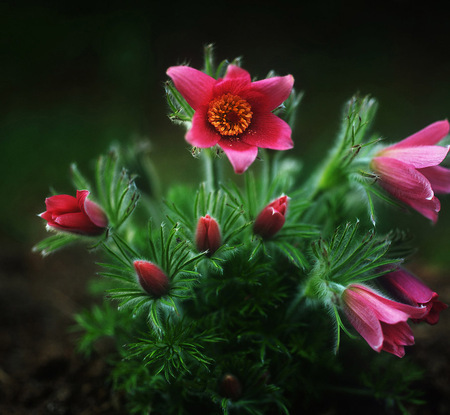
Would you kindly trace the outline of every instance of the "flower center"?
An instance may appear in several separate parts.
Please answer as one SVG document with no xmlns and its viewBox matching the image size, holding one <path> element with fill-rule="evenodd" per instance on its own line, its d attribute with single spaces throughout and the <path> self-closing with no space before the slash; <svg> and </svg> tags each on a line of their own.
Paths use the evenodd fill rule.
<svg viewBox="0 0 450 415">
<path fill-rule="evenodd" d="M 212 100 L 209 105 L 208 116 L 208 120 L 221 135 L 230 136 L 236 136 L 244 132 L 248 127 L 250 125 L 253 113 L 250 104 L 245 100 L 240 98 L 239 96 L 228 93 Z"/>
</svg>

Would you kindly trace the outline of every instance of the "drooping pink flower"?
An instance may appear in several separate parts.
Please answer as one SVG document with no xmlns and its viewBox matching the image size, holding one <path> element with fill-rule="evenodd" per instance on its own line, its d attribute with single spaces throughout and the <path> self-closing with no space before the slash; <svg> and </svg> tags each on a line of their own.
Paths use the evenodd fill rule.
<svg viewBox="0 0 450 415">
<path fill-rule="evenodd" d="M 398 270 L 390 272 L 378 278 L 382 285 L 389 292 L 397 296 L 402 301 L 414 306 L 424 306 L 427 310 L 427 314 L 419 319 L 413 319 L 414 322 L 424 321 L 430 324 L 436 324 L 439 320 L 439 312 L 449 307 L 438 299 L 438 294 L 432 290 L 420 280 L 409 272 L 402 268 Z"/>
<path fill-rule="evenodd" d="M 216 220 L 207 214 L 199 219 L 197 226 L 195 238 L 196 242 L 197 249 L 202 252 L 207 250 L 207 255 L 210 256 L 214 254 L 221 245 L 221 235 L 220 231 L 219 226 Z"/>
<path fill-rule="evenodd" d="M 274 236 L 283 226 L 285 222 L 285 217 L 289 199 L 287 196 L 281 196 L 263 208 L 257 217 L 254 224 L 253 229 L 254 233 L 265 239 L 268 239 Z"/>
<path fill-rule="evenodd" d="M 249 72 L 235 65 L 229 65 L 224 78 L 215 79 L 200 71 L 187 66 L 179 66 L 171 67 L 166 71 L 173 81 L 177 89 L 195 111 L 191 127 L 186 135 L 186 139 L 191 145 L 201 148 L 206 148 L 218 145 L 224 151 L 231 163 L 236 173 L 243 173 L 253 162 L 257 156 L 258 148 L 267 148 L 277 150 L 286 150 L 292 148 L 291 129 L 287 123 L 271 112 L 289 97 L 294 81 L 293 76 L 275 77 L 252 82 Z"/>
<path fill-rule="evenodd" d="M 141 286 L 147 293 L 156 298 L 162 297 L 168 293 L 169 289 L 169 280 L 167 276 L 158 266 L 151 262 L 144 260 L 136 260 L 133 264 Z"/>
<path fill-rule="evenodd" d="M 108 220 L 102 208 L 98 205 L 87 198 L 89 194 L 89 190 L 77 190 L 76 197 L 69 195 L 57 195 L 46 198 L 45 202 L 47 210 L 39 215 L 41 217 L 47 221 L 47 225 L 52 228 L 58 230 L 74 233 L 94 236 L 103 233 L 108 224 Z"/>
<path fill-rule="evenodd" d="M 378 352 L 382 350 L 393 354 L 399 357 L 403 357 L 405 353 L 404 346 L 409 346 L 414 344 L 414 339 L 412 331 L 407 322 L 408 318 L 419 319 L 424 317 L 428 311 L 426 307 L 416 307 L 393 301 L 384 297 L 369 287 L 361 284 L 351 284 L 342 292 L 342 307 L 349 321 L 359 333 L 367 342 L 371 348 Z"/>
<path fill-rule="evenodd" d="M 450 193 L 450 170 L 439 165 L 444 159 L 449 151 L 449 147 L 435 145 L 449 133 L 449 122 L 446 120 L 433 123 L 420 131 L 395 144 L 385 148 L 378 152 L 371 162 L 371 166 L 375 173 L 379 175 L 379 183 L 384 189 L 396 198 L 416 210 L 424 216 L 433 221 L 437 222 L 440 203 L 434 193 L 441 194 Z"/>
</svg>

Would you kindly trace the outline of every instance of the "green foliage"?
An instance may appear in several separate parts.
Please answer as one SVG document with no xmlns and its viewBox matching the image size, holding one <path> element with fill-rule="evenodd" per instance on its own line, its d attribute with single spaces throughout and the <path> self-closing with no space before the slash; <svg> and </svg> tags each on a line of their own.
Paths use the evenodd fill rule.
<svg viewBox="0 0 450 415">
<path fill-rule="evenodd" d="M 165 317 L 161 325 L 161 330 L 154 331 L 150 328 L 139 337 L 137 342 L 127 345 L 130 351 L 129 358 L 135 358 L 151 368 L 151 371 L 155 376 L 161 373 L 168 382 L 180 376 L 180 374 L 192 374 L 192 366 L 196 370 L 207 369 L 213 363 L 213 359 L 202 352 L 205 348 L 204 344 L 209 343 L 216 343 L 225 340 L 213 334 L 213 329 L 203 330 L 193 321 L 186 321 L 173 314 Z"/>
<path fill-rule="evenodd" d="M 80 237 L 75 235 L 70 234 L 61 232 L 59 232 L 48 237 L 37 243 L 33 248 L 33 252 L 40 252 L 44 256 L 46 256 L 68 245 L 80 240 Z"/>
<path fill-rule="evenodd" d="M 134 177 L 129 175 L 126 169 L 120 167 L 121 160 L 119 154 L 119 149 L 113 147 L 106 156 L 100 156 L 97 163 L 96 174 L 96 185 L 100 204 L 105 210 L 112 228 L 119 228 L 127 219 L 135 209 L 139 199 L 139 195 L 134 181 Z"/>
<path fill-rule="evenodd" d="M 316 260 L 315 268 L 312 272 L 316 275 L 320 275 L 321 279 L 334 282 L 343 286 L 346 286 L 354 282 L 362 282 L 374 279 L 379 276 L 385 274 L 389 268 L 393 269 L 400 260 L 399 258 L 387 258 L 386 254 L 390 246 L 390 239 L 382 238 L 376 236 L 373 230 L 371 230 L 362 236 L 359 235 L 359 222 L 353 223 L 347 223 L 343 226 L 337 229 L 329 241 L 320 239 L 312 243 L 311 248 Z"/>
</svg>

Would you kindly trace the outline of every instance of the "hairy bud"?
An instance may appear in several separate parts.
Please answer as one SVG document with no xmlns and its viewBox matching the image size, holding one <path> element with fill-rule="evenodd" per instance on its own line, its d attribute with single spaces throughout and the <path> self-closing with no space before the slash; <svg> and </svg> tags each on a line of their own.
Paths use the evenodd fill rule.
<svg viewBox="0 0 450 415">
<path fill-rule="evenodd" d="M 139 282 L 141 286 L 147 293 L 156 298 L 162 297 L 168 293 L 169 289 L 169 281 L 167 275 L 156 265 L 151 262 L 143 260 L 137 260 L 133 262 Z"/>
</svg>

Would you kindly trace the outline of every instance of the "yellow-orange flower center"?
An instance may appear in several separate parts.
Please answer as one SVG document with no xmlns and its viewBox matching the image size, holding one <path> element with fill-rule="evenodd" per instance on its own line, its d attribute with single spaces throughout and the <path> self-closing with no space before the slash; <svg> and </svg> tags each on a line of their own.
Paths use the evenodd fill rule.
<svg viewBox="0 0 450 415">
<path fill-rule="evenodd" d="M 215 98 L 210 102 L 208 111 L 207 113 L 209 121 L 221 135 L 230 136 L 236 136 L 244 132 L 250 125 L 253 113 L 250 104 L 245 100 L 236 95 L 228 93 Z"/>
</svg>

